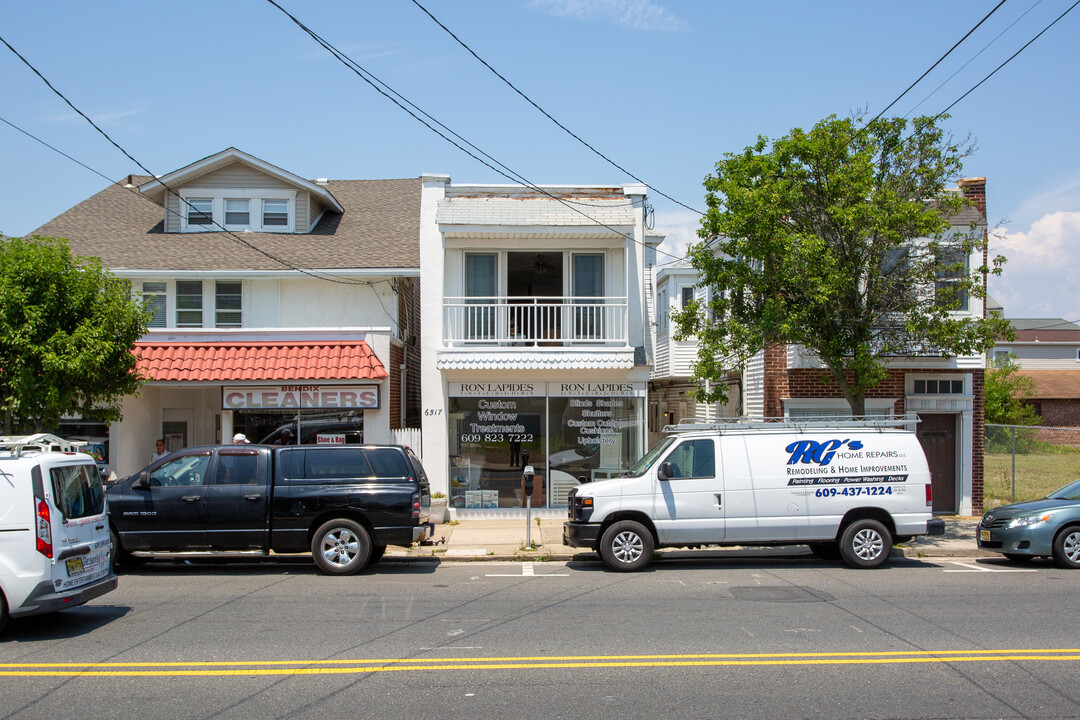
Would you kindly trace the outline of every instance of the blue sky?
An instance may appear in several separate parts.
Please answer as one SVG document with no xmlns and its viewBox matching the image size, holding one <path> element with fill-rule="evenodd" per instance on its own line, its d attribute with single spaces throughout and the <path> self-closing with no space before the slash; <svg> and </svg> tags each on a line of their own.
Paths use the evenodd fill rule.
<svg viewBox="0 0 1080 720">
<path fill-rule="evenodd" d="M 702 182 L 724 152 L 738 152 L 761 135 L 776 137 L 835 113 L 882 110 L 991 10 L 998 1 L 772 2 L 621 0 L 419 0 L 473 50 L 563 124 L 637 177 L 691 207 L 704 208 Z M 91 3 L 71 1 L 28 3 L 0 2 L 0 35 L 144 166 L 162 175 L 232 145 L 308 179 L 412 178 L 426 172 L 450 174 L 455 182 L 508 182 L 443 140 L 380 96 L 265 0 Z M 945 127 L 959 138 L 970 134 L 979 147 L 965 164 L 964 176 L 986 176 L 993 250 L 1009 257 L 1004 277 L 990 282 L 1008 317 L 1080 317 L 1080 146 L 1076 138 L 1079 7 L 953 108 Z M 533 184 L 607 184 L 633 181 L 554 126 L 473 58 L 410 0 L 367 2 L 278 0 L 283 7 L 379 79 Z M 889 115 L 937 114 L 954 102 L 1067 9 L 1073 0 L 1007 0 L 982 26 L 894 107 Z M 23 235 L 106 186 L 105 180 L 0 122 L 0 232 Z M 57 98 L 12 52 L 0 45 L 1 117 L 113 179 L 141 170 Z M 696 215 L 652 192 L 657 229 L 668 234 L 666 249 L 679 254 L 696 233 Z"/>
</svg>

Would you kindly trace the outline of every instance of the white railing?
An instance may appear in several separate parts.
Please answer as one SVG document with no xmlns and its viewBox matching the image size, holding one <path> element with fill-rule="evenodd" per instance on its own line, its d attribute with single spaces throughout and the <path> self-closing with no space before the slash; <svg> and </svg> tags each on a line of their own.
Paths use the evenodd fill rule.
<svg viewBox="0 0 1080 720">
<path fill-rule="evenodd" d="M 628 339 L 628 305 L 626 297 L 493 297 L 444 297 L 444 319 L 443 342 L 448 346 L 471 345 L 522 346 L 555 345 L 599 345 L 626 346 Z"/>
</svg>

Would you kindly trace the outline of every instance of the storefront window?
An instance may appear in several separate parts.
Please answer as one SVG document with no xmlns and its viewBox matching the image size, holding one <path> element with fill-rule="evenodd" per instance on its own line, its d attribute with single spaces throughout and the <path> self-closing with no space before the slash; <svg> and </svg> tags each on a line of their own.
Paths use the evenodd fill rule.
<svg viewBox="0 0 1080 720">
<path fill-rule="evenodd" d="M 236 410 L 233 415 L 234 432 L 244 434 L 251 442 L 277 445 L 298 444 L 355 444 L 363 442 L 363 410 L 347 411 L 328 411 L 314 409 L 289 412 L 262 410 Z"/>
<path fill-rule="evenodd" d="M 495 508 L 524 507 L 522 471 L 529 464 L 535 472 L 531 502 L 533 507 L 565 507 L 570 489 L 584 482 L 616 476 L 631 467 L 644 452 L 644 383 L 524 383 L 451 383 L 448 415 L 450 506 L 458 508 Z"/>
</svg>

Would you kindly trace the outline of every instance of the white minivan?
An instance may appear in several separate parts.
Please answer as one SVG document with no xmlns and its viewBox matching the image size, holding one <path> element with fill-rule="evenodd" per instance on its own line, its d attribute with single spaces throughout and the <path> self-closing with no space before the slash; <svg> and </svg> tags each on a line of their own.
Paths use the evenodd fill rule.
<svg viewBox="0 0 1080 720">
<path fill-rule="evenodd" d="M 931 478 L 923 450 L 912 430 L 914 418 L 899 419 L 775 421 L 735 420 L 712 424 L 687 423 L 665 428 L 667 435 L 622 477 L 585 484 L 571 490 L 568 500 L 569 521 L 564 524 L 564 545 L 596 549 L 610 568 L 624 572 L 646 568 L 656 548 L 716 545 L 775 545 L 806 544 L 818 557 L 840 558 L 856 568 L 878 567 L 889 558 L 893 544 L 921 534 L 944 534 L 944 521 L 932 518 Z"/>
<path fill-rule="evenodd" d="M 0 631 L 12 618 L 56 611 L 80 605 L 116 588 L 118 580 L 111 567 L 111 547 L 103 488 L 94 458 L 88 455 L 64 450 L 67 445 L 59 438 L 43 434 L 20 438 L 0 438 Z"/>
</svg>

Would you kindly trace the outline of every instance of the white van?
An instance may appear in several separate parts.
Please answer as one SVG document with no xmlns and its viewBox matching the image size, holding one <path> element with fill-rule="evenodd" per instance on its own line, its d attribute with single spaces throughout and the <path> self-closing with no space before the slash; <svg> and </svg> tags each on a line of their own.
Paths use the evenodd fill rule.
<svg viewBox="0 0 1080 720">
<path fill-rule="evenodd" d="M 102 484 L 94 459 L 87 454 L 65 451 L 70 446 L 58 437 L 43 435 L 15 438 L 0 438 L 0 630 L 6 625 L 9 618 L 52 612 L 80 605 L 116 588 L 117 579 L 111 567 L 111 546 Z"/>
<path fill-rule="evenodd" d="M 773 545 L 806 544 L 820 557 L 841 558 L 856 568 L 878 567 L 889 557 L 893 544 L 921 534 L 944 534 L 944 522 L 932 518 L 931 479 L 924 453 L 913 431 L 914 417 L 874 420 L 734 421 L 711 424 L 682 424 L 665 428 L 667 435 L 622 477 L 582 485 L 569 492 L 569 521 L 564 524 L 564 545 L 595 549 L 612 570 L 639 571 L 648 565 L 656 548 L 713 545 Z"/>
</svg>

